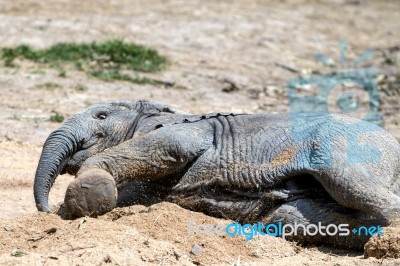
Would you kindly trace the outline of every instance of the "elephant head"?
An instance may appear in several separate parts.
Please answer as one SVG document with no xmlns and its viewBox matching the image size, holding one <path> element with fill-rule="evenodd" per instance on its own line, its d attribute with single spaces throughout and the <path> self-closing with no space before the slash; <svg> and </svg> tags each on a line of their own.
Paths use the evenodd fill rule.
<svg viewBox="0 0 400 266">
<path fill-rule="evenodd" d="M 122 101 L 93 105 L 79 112 L 68 119 L 63 126 L 51 133 L 45 142 L 35 175 L 34 186 L 34 197 L 38 211 L 49 212 L 48 197 L 51 188 L 56 179 L 59 174 L 68 173 L 75 175 L 84 161 L 93 155 L 133 137 L 143 119 L 154 116 L 177 114 L 187 114 L 156 102 L 142 101 Z"/>
</svg>

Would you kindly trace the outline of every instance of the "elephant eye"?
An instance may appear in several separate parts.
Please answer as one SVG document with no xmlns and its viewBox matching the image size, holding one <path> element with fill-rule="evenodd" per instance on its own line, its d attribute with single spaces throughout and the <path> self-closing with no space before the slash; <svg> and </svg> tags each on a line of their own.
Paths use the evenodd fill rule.
<svg viewBox="0 0 400 266">
<path fill-rule="evenodd" d="M 107 118 L 108 114 L 105 112 L 100 112 L 96 114 L 95 117 L 96 119 L 100 119 L 103 120 Z"/>
</svg>

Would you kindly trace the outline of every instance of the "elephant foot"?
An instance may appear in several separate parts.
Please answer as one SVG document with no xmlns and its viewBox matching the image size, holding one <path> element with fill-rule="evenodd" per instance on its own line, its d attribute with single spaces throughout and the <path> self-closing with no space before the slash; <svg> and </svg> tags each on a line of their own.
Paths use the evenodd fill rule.
<svg viewBox="0 0 400 266">
<path fill-rule="evenodd" d="M 107 213 L 116 207 L 117 201 L 117 191 L 114 179 L 108 172 L 100 169 L 91 169 L 83 173 L 71 183 L 68 186 L 64 201 L 65 202 L 66 212 L 73 217 L 79 217 L 88 216 L 95 217 Z"/>
</svg>

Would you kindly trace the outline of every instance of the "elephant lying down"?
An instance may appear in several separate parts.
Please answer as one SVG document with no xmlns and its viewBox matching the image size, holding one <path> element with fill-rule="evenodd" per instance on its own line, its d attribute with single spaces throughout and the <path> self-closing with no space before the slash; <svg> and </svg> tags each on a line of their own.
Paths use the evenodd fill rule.
<svg viewBox="0 0 400 266">
<path fill-rule="evenodd" d="M 396 139 L 386 131 L 370 123 L 341 115 L 321 114 L 273 115 L 216 114 L 193 115 L 179 111 L 158 103 L 147 101 L 123 101 L 94 105 L 69 118 L 62 127 L 51 133 L 45 143 L 35 176 L 34 195 L 38 210 L 49 213 L 48 197 L 50 188 L 59 174 L 69 173 L 77 177 L 68 187 L 65 198 L 66 210 L 74 217 L 103 214 L 118 206 L 134 204 L 150 204 L 162 201 L 170 201 L 188 209 L 245 223 L 270 223 L 335 224 L 348 224 L 350 229 L 361 226 L 379 225 L 385 226 L 399 222 L 400 194 L 399 166 L 400 146 Z M 351 234 L 347 236 L 332 236 L 317 234 L 313 236 L 304 236 L 300 233 L 293 240 L 309 243 L 322 243 L 361 249 L 368 237 Z"/>
</svg>

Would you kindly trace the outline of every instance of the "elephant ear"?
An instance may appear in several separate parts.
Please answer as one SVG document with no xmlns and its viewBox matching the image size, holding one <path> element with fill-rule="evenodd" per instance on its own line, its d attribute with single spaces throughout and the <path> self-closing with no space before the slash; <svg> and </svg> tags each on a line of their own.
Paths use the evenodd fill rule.
<svg viewBox="0 0 400 266">
<path fill-rule="evenodd" d="M 168 107 L 170 106 L 166 106 L 160 111 L 163 112 L 176 114 L 187 115 L 191 115 L 191 113 L 185 112 L 174 108 Z"/>
<path fill-rule="evenodd" d="M 153 101 L 141 101 L 137 102 L 141 105 L 141 107 L 142 112 L 149 114 L 153 114 L 168 113 L 184 115 L 190 115 L 190 113 L 185 112 L 171 107 L 161 103 Z"/>
</svg>

